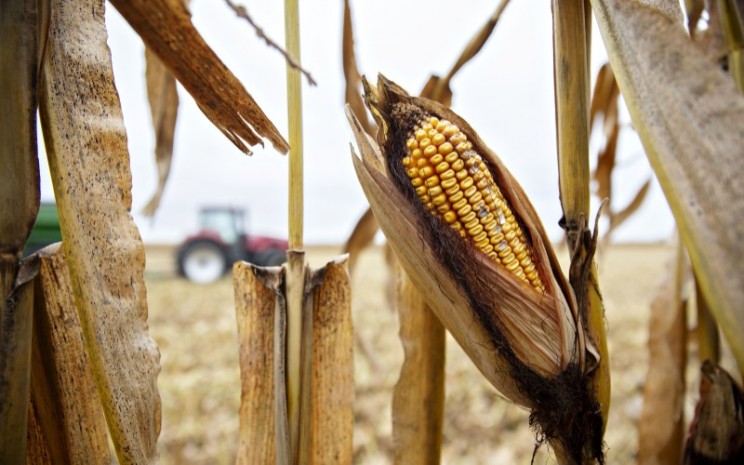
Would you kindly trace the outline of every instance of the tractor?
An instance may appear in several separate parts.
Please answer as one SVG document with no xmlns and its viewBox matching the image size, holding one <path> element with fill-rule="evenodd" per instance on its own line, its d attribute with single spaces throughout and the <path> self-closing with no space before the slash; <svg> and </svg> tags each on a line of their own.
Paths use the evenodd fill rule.
<svg viewBox="0 0 744 465">
<path fill-rule="evenodd" d="M 205 284 L 216 281 L 226 273 L 235 261 L 244 260 L 259 266 L 274 266 L 284 264 L 288 244 L 286 240 L 260 236 L 247 236 L 244 230 L 245 212 L 241 209 L 235 208 L 211 207 L 202 209 L 199 214 L 200 232 L 189 236 L 179 247 L 177 253 L 177 269 L 180 275 L 195 283 Z"/>
</svg>

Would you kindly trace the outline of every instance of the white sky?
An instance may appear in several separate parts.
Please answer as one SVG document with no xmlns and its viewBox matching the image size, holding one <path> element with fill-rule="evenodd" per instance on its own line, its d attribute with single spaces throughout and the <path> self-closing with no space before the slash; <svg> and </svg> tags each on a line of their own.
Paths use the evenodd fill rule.
<svg viewBox="0 0 744 465">
<path fill-rule="evenodd" d="M 560 238 L 553 99 L 551 17 L 549 0 L 512 1 L 482 52 L 456 76 L 452 86 L 454 92 L 453 109 L 466 119 L 516 176 L 535 205 L 551 237 Z M 181 100 L 172 172 L 155 222 L 134 214 L 145 242 L 177 242 L 196 227 L 196 211 L 203 205 L 241 206 L 249 210 L 249 233 L 287 235 L 287 158 L 270 148 L 255 147 L 253 157 L 245 157 L 206 119 L 187 93 L 179 88 Z M 351 165 L 349 144 L 353 139 L 343 112 L 344 85 L 341 58 L 342 0 L 301 2 L 302 63 L 319 84 L 311 88 L 303 79 L 305 154 L 305 243 L 343 243 L 367 205 Z M 385 0 L 357 1 L 352 2 L 358 65 L 362 73 L 373 78 L 380 71 L 413 93 L 418 93 L 432 73 L 445 74 L 473 34 L 494 10 L 497 2 L 461 0 L 457 3 L 438 0 L 410 2 Z M 194 23 L 207 41 L 286 137 L 285 65 L 282 57 L 259 40 L 248 23 L 236 17 L 222 0 L 192 0 L 191 9 Z M 110 4 L 107 17 L 116 83 L 122 102 L 132 164 L 134 213 L 143 207 L 155 189 L 157 177 L 153 152 L 154 142 L 146 100 L 143 43 Z M 642 209 L 615 233 L 616 241 L 654 241 L 669 238 L 674 224 L 658 184 L 654 183 Z M 638 139 L 630 128 L 620 140 L 613 207 L 624 207 L 651 172 Z M 284 41 L 282 1 L 242 1 L 254 19 L 278 44 Z M 593 75 L 605 59 L 598 31 L 594 30 Z M 53 198 L 47 168 L 42 166 L 42 198 Z"/>
</svg>

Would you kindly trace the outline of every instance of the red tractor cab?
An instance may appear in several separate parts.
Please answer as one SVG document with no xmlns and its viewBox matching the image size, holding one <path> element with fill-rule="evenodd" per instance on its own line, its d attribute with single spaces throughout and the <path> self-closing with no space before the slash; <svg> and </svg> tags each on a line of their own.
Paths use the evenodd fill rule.
<svg viewBox="0 0 744 465">
<path fill-rule="evenodd" d="M 227 272 L 235 261 L 244 260 L 260 266 L 275 266 L 286 262 L 287 240 L 258 236 L 247 237 L 244 229 L 245 221 L 245 212 L 237 208 L 210 207 L 202 209 L 199 214 L 199 232 L 187 238 L 177 251 L 177 269 L 180 275 L 196 283 L 209 283 L 217 280 Z"/>
</svg>

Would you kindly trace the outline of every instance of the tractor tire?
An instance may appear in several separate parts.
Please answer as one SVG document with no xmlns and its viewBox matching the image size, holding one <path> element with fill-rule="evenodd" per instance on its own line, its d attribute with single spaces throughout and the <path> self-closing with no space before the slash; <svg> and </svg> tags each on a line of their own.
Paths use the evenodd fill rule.
<svg viewBox="0 0 744 465">
<path fill-rule="evenodd" d="M 253 259 L 255 265 L 264 267 L 273 266 L 279 266 L 286 262 L 286 253 L 282 250 L 274 248 L 269 248 L 255 253 Z"/>
<path fill-rule="evenodd" d="M 177 260 L 179 272 L 187 279 L 195 283 L 204 284 L 215 282 L 225 274 L 228 264 L 228 258 L 222 248 L 213 242 L 202 240 L 185 244 L 178 252 Z"/>
</svg>

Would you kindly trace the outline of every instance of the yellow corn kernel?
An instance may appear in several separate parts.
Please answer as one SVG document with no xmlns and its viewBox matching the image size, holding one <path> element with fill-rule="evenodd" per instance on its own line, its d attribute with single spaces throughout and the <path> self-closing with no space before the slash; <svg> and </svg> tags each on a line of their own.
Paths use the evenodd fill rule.
<svg viewBox="0 0 744 465">
<path fill-rule="evenodd" d="M 515 276 L 541 292 L 545 290 L 523 232 L 499 188 L 495 183 L 487 164 L 480 155 L 473 150 L 473 145 L 457 126 L 446 120 L 430 117 L 419 123 L 406 140 L 407 156 L 403 158 L 402 164 L 420 200 L 430 212 L 458 231 L 461 236 L 471 241 L 475 247 Z"/>
</svg>

